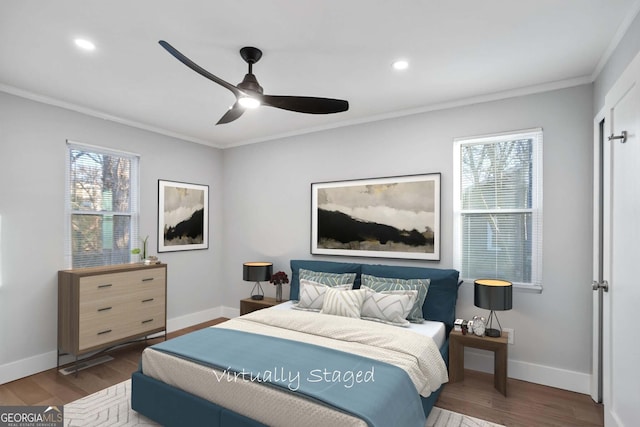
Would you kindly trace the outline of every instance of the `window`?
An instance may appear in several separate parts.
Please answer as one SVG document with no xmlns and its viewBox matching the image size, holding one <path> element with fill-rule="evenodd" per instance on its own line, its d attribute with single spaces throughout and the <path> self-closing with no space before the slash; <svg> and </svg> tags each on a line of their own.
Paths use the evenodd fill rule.
<svg viewBox="0 0 640 427">
<path fill-rule="evenodd" d="M 139 159 L 137 155 L 68 142 L 67 149 L 67 171 L 66 190 L 67 228 L 65 250 L 67 264 L 73 268 L 118 264 L 132 262 L 131 248 L 137 246 L 138 236 L 138 167 Z"/>
<path fill-rule="evenodd" d="M 455 139 L 454 148 L 454 265 L 461 273 L 461 277 L 468 279 L 489 278 L 498 278 L 511 281 L 515 286 L 541 289 L 542 259 L 542 129 L 535 129 L 520 132 L 480 137 Z"/>
</svg>

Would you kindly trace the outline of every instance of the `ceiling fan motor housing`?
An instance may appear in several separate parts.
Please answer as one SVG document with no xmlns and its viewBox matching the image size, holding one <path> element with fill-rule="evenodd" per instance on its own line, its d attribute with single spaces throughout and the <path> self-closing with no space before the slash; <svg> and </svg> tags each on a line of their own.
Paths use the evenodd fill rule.
<svg viewBox="0 0 640 427">
<path fill-rule="evenodd" d="M 254 92 L 259 94 L 263 94 L 263 88 L 259 84 L 254 74 L 248 72 L 245 76 L 242 82 L 237 85 L 238 88 L 244 91 Z"/>
</svg>

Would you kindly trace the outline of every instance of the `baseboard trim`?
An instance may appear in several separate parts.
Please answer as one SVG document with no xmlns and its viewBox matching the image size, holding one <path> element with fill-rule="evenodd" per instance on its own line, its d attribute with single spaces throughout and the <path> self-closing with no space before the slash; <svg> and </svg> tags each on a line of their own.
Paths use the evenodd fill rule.
<svg viewBox="0 0 640 427">
<path fill-rule="evenodd" d="M 241 314 L 239 308 L 227 307 L 223 306 L 222 309 L 222 313 L 221 317 L 232 318 L 237 317 Z"/>
<path fill-rule="evenodd" d="M 41 372 L 56 367 L 57 350 L 19 360 L 5 364 L 0 366 L 0 384 L 3 384 Z"/>
<path fill-rule="evenodd" d="M 223 315 L 224 306 L 219 306 L 213 308 L 194 313 L 173 318 L 167 320 L 167 332 L 172 332 L 206 322 L 221 317 L 229 317 Z"/>
<path fill-rule="evenodd" d="M 534 383 L 580 393 L 585 394 L 589 394 L 591 377 L 590 373 L 584 373 L 516 360 L 508 359 L 508 377 Z M 493 373 L 494 359 L 492 353 L 484 352 L 479 352 L 473 349 L 465 349 L 465 368 L 482 372 Z"/>
</svg>

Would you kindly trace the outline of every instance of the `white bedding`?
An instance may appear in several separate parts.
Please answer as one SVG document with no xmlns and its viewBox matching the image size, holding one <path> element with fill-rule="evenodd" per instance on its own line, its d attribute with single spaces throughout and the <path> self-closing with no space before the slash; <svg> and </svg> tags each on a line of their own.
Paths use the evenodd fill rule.
<svg viewBox="0 0 640 427">
<path fill-rule="evenodd" d="M 444 323 L 435 321 L 426 321 L 422 323 L 411 323 L 408 329 L 421 335 L 431 337 L 434 341 L 437 347 L 440 348 L 444 344 L 446 337 L 446 329 Z M 287 301 L 278 305 L 268 308 L 268 310 L 293 310 L 294 301 Z"/>
<path fill-rule="evenodd" d="M 302 341 L 363 355 L 399 366 L 406 370 L 422 396 L 427 396 L 448 379 L 445 365 L 439 353 L 439 346 L 430 338 L 420 336 L 430 329 L 437 335 L 437 328 L 433 325 L 424 328 L 418 327 L 418 336 L 408 328 L 401 328 L 380 323 L 300 311 L 286 308 L 287 303 L 270 309 L 262 310 L 219 324 L 214 327 L 240 330 Z M 148 348 L 142 354 L 142 366 L 144 374 L 269 425 L 292 426 L 367 426 L 362 420 L 294 393 L 257 383 L 228 378 L 223 371 L 216 370 Z M 307 329 L 309 333 L 302 333 L 296 329 Z M 347 339 L 344 343 L 336 338 Z M 316 321 L 323 315 L 321 323 Z M 282 359 L 286 364 L 286 354 Z M 318 330 L 313 324 L 320 325 Z"/>
</svg>

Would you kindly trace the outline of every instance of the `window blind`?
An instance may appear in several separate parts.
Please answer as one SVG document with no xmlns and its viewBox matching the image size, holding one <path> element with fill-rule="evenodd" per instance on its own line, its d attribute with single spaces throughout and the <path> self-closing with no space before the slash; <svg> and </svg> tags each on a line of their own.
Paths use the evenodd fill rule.
<svg viewBox="0 0 640 427">
<path fill-rule="evenodd" d="M 71 268 L 77 268 L 127 263 L 132 261 L 131 249 L 139 246 L 138 229 L 139 216 L 138 181 L 139 155 L 67 141 L 66 176 L 66 190 L 65 194 L 66 220 L 65 256 L 66 264 Z"/>
<path fill-rule="evenodd" d="M 487 278 L 498 278 L 508 280 L 518 285 L 542 287 L 542 129 L 534 129 L 526 131 L 472 138 L 456 139 L 454 146 L 455 172 L 454 181 L 454 262 L 463 277 L 468 279 Z"/>
</svg>

